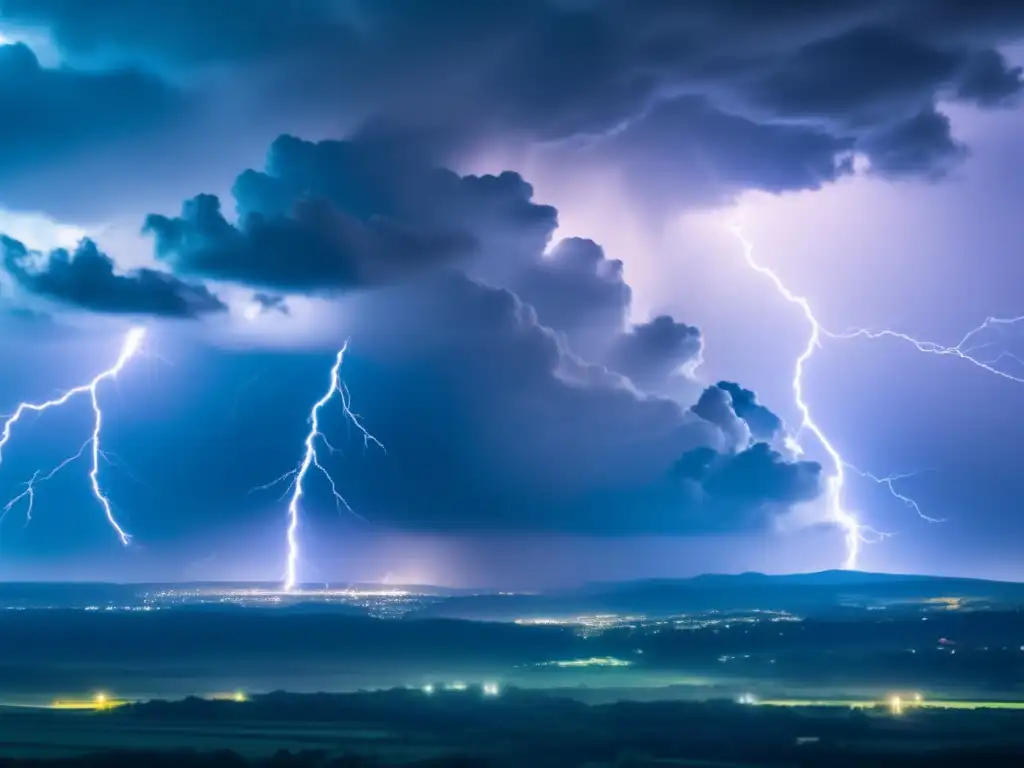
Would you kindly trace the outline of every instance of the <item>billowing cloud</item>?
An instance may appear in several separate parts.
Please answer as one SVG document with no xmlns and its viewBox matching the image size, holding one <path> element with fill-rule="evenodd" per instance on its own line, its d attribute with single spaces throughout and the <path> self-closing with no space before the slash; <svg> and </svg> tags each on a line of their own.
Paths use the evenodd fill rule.
<svg viewBox="0 0 1024 768">
<path fill-rule="evenodd" d="M 957 97 L 962 100 L 973 101 L 982 106 L 1002 106 L 1012 102 L 1020 95 L 1023 69 L 1019 66 L 1010 66 L 1003 55 L 995 50 L 983 50 L 976 53 L 967 64 L 957 88 Z"/>
<path fill-rule="evenodd" d="M 407 529 L 458 530 L 560 531 L 600 535 L 648 533 L 692 535 L 764 526 L 789 502 L 813 497 L 814 482 L 799 479 L 817 476 L 820 466 L 754 454 L 740 458 L 750 447 L 749 433 L 725 435 L 730 424 L 700 418 L 670 399 L 639 393 L 624 379 L 578 359 L 557 334 L 541 325 L 533 309 L 507 290 L 484 285 L 457 272 L 362 298 L 352 312 L 359 320 L 353 332 L 358 343 L 345 373 L 362 416 L 388 448 L 387 458 L 352 469 L 340 465 L 350 500 L 376 524 Z M 696 485 L 682 482 L 673 468 L 686 453 L 704 447 L 713 453 L 717 470 Z M 731 409 L 729 393 L 712 386 L 735 425 L 744 425 Z"/>
<path fill-rule="evenodd" d="M 66 305 L 101 313 L 153 315 L 167 317 L 193 318 L 203 314 L 227 310 L 226 306 L 204 286 L 186 283 L 169 274 L 146 268 L 118 274 L 110 257 L 100 251 L 92 240 L 84 239 L 73 252 L 62 249 L 53 250 L 47 255 L 32 251 L 19 241 L 0 235 L 0 248 L 4 268 L 23 288 L 31 293 Z"/>
<path fill-rule="evenodd" d="M 767 407 L 760 403 L 755 392 L 745 388 L 734 382 L 720 381 L 715 386 L 729 394 L 732 408 L 735 414 L 746 422 L 754 438 L 760 441 L 768 441 L 777 436 L 784 430 L 784 425 L 781 419 Z"/>
<path fill-rule="evenodd" d="M 74 151 L 97 147 L 157 125 L 170 114 L 180 101 L 176 92 L 153 76 L 135 71 L 121 70 L 112 72 L 43 67 L 31 49 L 22 44 L 0 45 L 0 176 L 57 160 Z"/>
<path fill-rule="evenodd" d="M 727 438 L 729 446 L 733 449 L 741 449 L 749 444 L 752 435 L 750 427 L 735 411 L 730 393 L 726 390 L 716 386 L 710 386 L 703 391 L 698 400 L 691 408 L 691 412 L 707 422 L 718 427 Z"/>
<path fill-rule="evenodd" d="M 699 329 L 675 320 L 669 316 L 659 316 L 648 322 L 636 325 L 628 332 L 618 335 L 605 357 L 606 364 L 614 370 L 630 378 L 637 386 L 646 391 L 663 393 L 670 387 L 672 378 L 680 374 L 684 367 L 696 364 L 701 358 L 703 340 Z"/>
<path fill-rule="evenodd" d="M 623 329 L 632 296 L 631 290 L 624 280 L 622 262 L 607 259 L 602 248 L 595 241 L 579 238 L 569 238 L 559 242 L 548 256 L 539 255 L 512 280 L 511 286 L 520 297 L 534 307 L 542 324 L 565 333 L 578 353 L 588 353 L 600 349 L 609 338 Z"/>
<path fill-rule="evenodd" d="M 757 442 L 736 454 L 721 454 L 708 447 L 693 449 L 682 456 L 674 467 L 674 475 L 682 480 L 698 484 L 709 497 L 724 502 L 738 502 L 742 505 L 777 504 L 786 506 L 814 499 L 822 492 L 822 466 L 815 462 L 790 462 L 764 442 Z"/>
<path fill-rule="evenodd" d="M 770 12 L 756 2 L 635 3 L 630 0 L 524 0 L 514 3 L 467 3 L 463 0 L 355 2 L 278 3 L 271 0 L 189 0 L 145 9 L 127 0 L 84 11 L 78 3 L 61 0 L 3 0 L 0 22 L 47 33 L 72 64 L 89 65 L 92 80 L 118 79 L 101 92 L 77 87 L 75 106 L 52 114 L 93 115 L 92 119 L 53 120 L 37 135 L 48 143 L 135 129 L 167 89 L 153 81 L 143 89 L 136 75 L 104 74 L 101 66 L 143 67 L 184 80 L 215 102 L 239 84 L 266 114 L 289 115 L 294 125 L 355 122 L 375 115 L 443 137 L 448 150 L 469 151 L 481 145 L 544 144 L 569 173 L 574 163 L 610 165 L 647 198 L 667 206 L 717 204 L 747 189 L 778 191 L 816 188 L 852 171 L 851 152 L 866 154 L 876 174 L 939 177 L 963 154 L 938 106 L 952 100 L 987 108 L 1010 102 L 1021 90 L 1021 71 L 1007 62 L 999 47 L 1024 35 L 1024 14 L 1010 1 L 964 5 L 953 0 L 929 3 L 876 1 L 808 4 L 799 0 L 772 3 Z M 380 231 L 356 214 L 363 230 L 349 220 L 318 223 L 350 250 L 379 249 L 389 254 L 419 232 Z M 207 144 L 236 140 L 234 128 L 205 138 Z M 211 64 L 229 76 L 208 78 Z M 298 233 L 277 234 L 286 243 Z M 80 76 L 61 70 L 68 82 Z"/>
<path fill-rule="evenodd" d="M 179 273 L 273 289 L 313 293 L 339 291 L 395 282 L 408 274 L 459 260 L 485 248 L 514 260 L 522 253 L 531 255 L 543 247 L 555 225 L 555 209 L 531 202 L 532 188 L 513 172 L 496 176 L 460 176 L 368 140 L 308 142 L 284 135 L 271 146 L 266 172 L 247 171 L 239 176 L 234 186 L 238 222 L 228 222 L 215 195 L 201 195 L 186 202 L 180 217 L 148 216 L 145 227 L 155 236 L 158 256 Z"/>
<path fill-rule="evenodd" d="M 942 176 L 966 154 L 966 147 L 952 137 L 949 118 L 928 106 L 918 113 L 869 135 L 864 139 L 873 172 L 895 178 L 924 174 L 933 178 Z"/>
</svg>

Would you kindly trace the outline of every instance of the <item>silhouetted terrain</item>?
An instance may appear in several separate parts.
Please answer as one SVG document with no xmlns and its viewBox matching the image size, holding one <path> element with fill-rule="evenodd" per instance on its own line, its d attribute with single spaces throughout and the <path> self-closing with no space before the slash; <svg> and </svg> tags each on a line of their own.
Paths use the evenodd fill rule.
<svg viewBox="0 0 1024 768">
<path fill-rule="evenodd" d="M 800 766 L 1016 766 L 1024 749 L 1024 712 L 919 710 L 895 716 L 886 711 L 743 706 L 728 702 L 585 705 L 571 700 L 511 689 L 494 698 L 471 689 L 432 693 L 402 690 L 358 694 L 298 696 L 280 693 L 256 698 L 245 704 L 205 701 L 155 702 L 94 714 L 16 713 L 2 718 L 16 718 L 22 738 L 34 733 L 42 752 L 64 752 L 64 759 L 41 762 L 7 760 L 0 765 L 123 766 L 394 766 L 642 766 L 665 765 Z M 88 733 L 101 748 L 87 756 L 73 755 L 75 738 L 85 742 Z M 171 740 L 188 750 L 196 743 L 220 743 L 218 750 L 174 751 L 162 746 Z M 136 745 L 149 742 L 150 748 L 117 752 L 121 743 Z"/>
<path fill-rule="evenodd" d="M 821 614 L 844 608 L 895 605 L 952 598 L 982 604 L 1022 606 L 1024 602 L 1024 584 L 971 579 L 877 574 L 843 571 L 828 571 L 813 574 L 769 575 L 754 573 L 734 575 L 709 574 L 688 579 L 666 579 L 590 584 L 578 589 L 538 595 L 480 595 L 456 596 L 425 606 L 414 615 L 503 621 L 526 617 L 556 617 L 607 612 L 660 616 L 699 611 L 769 610 Z"/>
</svg>

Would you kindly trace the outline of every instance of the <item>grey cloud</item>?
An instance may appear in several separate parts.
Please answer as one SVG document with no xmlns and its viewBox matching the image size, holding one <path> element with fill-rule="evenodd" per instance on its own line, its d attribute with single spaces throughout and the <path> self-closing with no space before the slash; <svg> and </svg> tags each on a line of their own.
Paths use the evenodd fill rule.
<svg viewBox="0 0 1024 768">
<path fill-rule="evenodd" d="M 559 242 L 547 257 L 537 253 L 537 258 L 511 279 L 510 286 L 522 299 L 534 307 L 541 323 L 566 334 L 576 352 L 586 355 L 604 346 L 609 338 L 623 329 L 632 296 L 631 290 L 624 280 L 622 261 L 607 259 L 602 248 L 590 239 L 569 238 Z"/>
<path fill-rule="evenodd" d="M 180 105 L 180 98 L 174 90 L 152 76 L 129 70 L 110 72 L 43 67 L 30 49 L 22 44 L 0 46 L 0 176 L 57 160 L 73 152 L 111 143 L 119 139 L 156 126 Z"/>
<path fill-rule="evenodd" d="M 1002 54 L 994 50 L 982 50 L 973 55 L 964 71 L 957 89 L 957 95 L 960 100 L 973 101 L 982 106 L 995 106 L 1004 105 L 1015 100 L 1022 90 L 1022 66 L 1011 67 Z"/>
<path fill-rule="evenodd" d="M 751 529 L 767 522 L 766 504 L 785 506 L 784 494 L 797 486 L 781 457 L 767 463 L 743 457 L 735 469 L 720 469 L 709 482 L 721 504 L 679 481 L 672 468 L 689 451 L 705 446 L 716 456 L 716 466 L 737 449 L 722 436 L 721 426 L 697 417 L 671 400 L 645 395 L 578 359 L 556 334 L 542 326 L 532 308 L 507 290 L 486 286 L 455 272 L 359 298 L 351 313 L 357 318 L 346 376 L 361 415 L 389 449 L 386 460 L 352 469 L 344 478 L 350 501 L 379 525 L 408 529 L 550 531 L 602 534 L 654 533 L 687 535 Z M 731 411 L 728 393 L 713 387 L 738 426 L 744 425 Z M 741 484 L 731 492 L 717 486 L 718 482 Z M 807 491 L 802 485 L 793 493 L 803 498 Z"/>
<path fill-rule="evenodd" d="M 177 272 L 272 289 L 312 292 L 328 292 L 392 283 L 420 270 L 456 261 L 486 248 L 514 260 L 542 249 L 555 225 L 555 209 L 532 203 L 532 188 L 513 172 L 496 176 L 461 176 L 364 140 L 308 142 L 285 136 L 273 142 L 265 173 L 245 171 L 233 187 L 239 216 L 236 225 L 227 220 L 215 195 L 201 195 L 185 203 L 181 217 L 149 215 L 144 228 L 156 237 L 157 254 Z"/>
<path fill-rule="evenodd" d="M 721 454 L 707 447 L 695 449 L 684 454 L 674 466 L 674 475 L 680 479 L 696 483 L 712 498 L 722 502 L 789 505 L 812 500 L 820 494 L 822 489 L 822 466 L 815 462 L 789 462 L 763 442 L 758 442 L 736 454 Z"/>
<path fill-rule="evenodd" d="M 937 151 L 933 137 L 921 136 L 924 147 L 906 146 L 895 164 L 880 141 L 916 115 L 934 112 L 939 99 L 962 99 L 984 106 L 1003 102 L 1020 90 L 1020 77 L 997 53 L 998 46 L 1024 33 L 1024 16 L 1013 2 L 902 1 L 772 2 L 698 0 L 686 3 L 530 0 L 514 3 L 474 3 L 467 0 L 279 3 L 254 0 L 237 13 L 239 0 L 190 1 L 141 12 L 138 3 L 109 1 L 90 15 L 69 0 L 6 0 L 2 11 L 11 21 L 47 27 L 70 55 L 138 64 L 158 55 L 183 69 L 214 61 L 235 67 L 234 77 L 258 83 L 269 108 L 321 120 L 385 113 L 406 126 L 429 126 L 455 137 L 457 146 L 472 147 L 474 142 L 557 142 L 561 160 L 595 152 L 631 166 L 626 172 L 635 179 L 657 170 L 648 194 L 655 199 L 676 188 L 675 203 L 710 204 L 749 188 L 774 191 L 818 187 L 849 171 L 848 152 L 854 147 L 870 155 L 878 172 L 932 176 L 956 156 Z M 904 143 L 920 135 L 904 130 Z"/>
<path fill-rule="evenodd" d="M 755 392 L 747 389 L 734 382 L 720 381 L 715 385 L 718 389 L 728 392 L 733 410 L 738 417 L 744 420 L 749 427 L 753 437 L 758 440 L 767 441 L 779 435 L 784 430 L 784 424 L 778 416 L 765 406 L 760 403 Z"/>
<path fill-rule="evenodd" d="M 193 318 L 202 315 L 226 310 L 226 306 L 203 286 L 185 283 L 169 274 L 145 268 L 119 274 L 115 272 L 113 261 L 90 240 L 83 240 L 73 252 L 61 249 L 50 252 L 47 256 L 31 251 L 18 241 L 0 235 L 0 249 L 5 269 L 24 289 L 36 295 L 68 305 L 100 313 L 153 315 L 168 317 Z"/>
<path fill-rule="evenodd" d="M 261 313 L 274 312 L 288 316 L 292 313 L 284 297 L 279 295 L 273 295 L 261 292 L 258 292 L 253 295 L 252 300 L 259 308 Z"/>
<path fill-rule="evenodd" d="M 703 340 L 699 329 L 677 321 L 669 316 L 659 316 L 646 323 L 639 324 L 615 338 L 605 358 L 606 365 L 631 379 L 637 386 L 646 391 L 664 393 L 674 377 L 679 374 L 684 365 L 697 363 L 701 358 Z"/>
<path fill-rule="evenodd" d="M 750 443 L 751 431 L 746 422 L 738 416 L 734 409 L 730 393 L 726 390 L 716 386 L 706 387 L 697 402 L 690 409 L 693 413 L 705 421 L 718 427 L 728 439 L 730 449 L 735 450 L 743 449 Z"/>
<path fill-rule="evenodd" d="M 871 162 L 872 172 L 894 178 L 925 175 L 931 178 L 939 178 L 949 171 L 967 152 L 967 148 L 952 136 L 949 118 L 931 108 L 925 109 L 903 121 L 889 126 L 866 137 L 863 143 Z"/>
<path fill-rule="evenodd" d="M 334 0 L 179 0 L 154 3 L 131 0 L 100 0 L 83 4 L 75 0 L 1 0 L 0 16 L 21 26 L 49 32 L 65 52 L 81 59 L 106 61 L 115 65 L 146 63 L 180 64 L 189 66 L 272 58 L 338 43 L 346 35 Z"/>
</svg>

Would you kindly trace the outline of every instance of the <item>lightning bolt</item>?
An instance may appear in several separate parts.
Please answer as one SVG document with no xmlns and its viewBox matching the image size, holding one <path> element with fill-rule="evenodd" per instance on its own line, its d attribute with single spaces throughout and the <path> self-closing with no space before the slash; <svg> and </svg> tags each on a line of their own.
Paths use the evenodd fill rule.
<svg viewBox="0 0 1024 768">
<path fill-rule="evenodd" d="M 286 572 L 283 587 L 285 591 L 293 591 L 297 584 L 297 572 L 300 554 L 298 531 L 300 520 L 300 506 L 305 490 L 304 484 L 311 469 L 317 469 L 327 481 L 338 509 L 344 509 L 362 519 L 352 508 L 341 494 L 333 477 L 320 461 L 317 447 L 320 442 L 332 453 L 337 452 L 322 432 L 320 425 L 320 412 L 337 394 L 346 420 L 360 433 L 365 450 L 372 444 L 386 452 L 383 444 L 365 427 L 360 416 L 353 410 L 350 392 L 341 378 L 341 370 L 349 343 L 347 339 L 337 353 L 329 374 L 329 386 L 322 396 L 313 405 L 308 420 L 310 427 L 304 441 L 304 454 L 298 466 L 271 482 L 254 490 L 266 489 L 286 480 L 291 481 L 285 493 L 290 498 L 287 509 L 288 523 L 286 536 L 287 548 Z"/>
<path fill-rule="evenodd" d="M 959 358 L 989 373 L 1016 383 L 1024 383 L 1024 375 L 1016 375 L 996 367 L 1004 359 L 1009 359 L 1024 367 L 1024 360 L 1009 352 L 1001 351 L 993 359 L 987 360 L 977 356 L 980 350 L 992 346 L 992 342 L 978 342 L 977 337 L 983 332 L 992 328 L 1013 326 L 1024 321 L 1024 316 L 1010 318 L 988 317 L 983 323 L 966 333 L 956 345 L 948 346 L 925 340 L 920 340 L 907 334 L 887 329 L 876 331 L 863 328 L 855 329 L 839 334 L 830 334 L 831 338 L 842 339 L 866 338 L 875 340 L 888 338 L 897 340 L 910 344 L 918 351 L 924 353 Z"/>
<path fill-rule="evenodd" d="M 861 522 L 855 513 L 846 508 L 844 498 L 847 470 L 885 487 L 893 497 L 916 512 L 919 517 L 929 522 L 941 522 L 935 518 L 925 515 L 916 501 L 900 493 L 894 484 L 910 475 L 892 475 L 880 477 L 858 469 L 845 460 L 814 419 L 804 393 L 804 374 L 807 364 L 821 345 L 823 338 L 841 338 L 895 336 L 915 343 L 908 337 L 888 331 L 873 334 L 861 328 L 844 334 L 835 334 L 828 331 L 819 323 L 807 299 L 792 293 L 775 272 L 757 261 L 754 256 L 754 246 L 745 236 L 740 225 L 733 225 L 732 232 L 741 244 L 745 261 L 751 269 L 769 280 L 784 299 L 801 310 L 811 330 L 806 347 L 796 360 L 792 385 L 796 405 L 801 415 L 801 423 L 795 435 L 787 438 L 787 446 L 798 455 L 805 453 L 799 438 L 806 432 L 811 433 L 827 454 L 833 470 L 826 482 L 825 497 L 829 516 L 844 533 L 846 549 L 845 569 L 856 569 L 862 544 L 886 538 L 892 534 L 877 530 Z M 944 354 L 956 354 L 952 349 L 933 345 L 935 350 L 927 349 L 928 345 L 919 343 L 923 350 Z"/>
<path fill-rule="evenodd" d="M 22 402 L 4 423 L 0 439 L 0 464 L 2 464 L 4 449 L 11 439 L 13 429 L 26 413 L 41 413 L 52 408 L 59 408 L 78 396 L 88 394 L 94 416 L 92 433 L 78 453 L 66 459 L 46 474 L 38 470 L 25 485 L 24 490 L 10 501 L 0 512 L 0 520 L 20 501 L 26 500 L 28 505 L 27 517 L 31 520 L 37 484 L 49 480 L 67 466 L 88 452 L 91 463 L 88 475 L 92 492 L 103 510 L 107 520 L 123 545 L 128 545 L 131 536 L 121 527 L 114 514 L 112 504 L 99 483 L 100 459 L 106 457 L 101 448 L 101 436 L 103 416 L 98 397 L 99 385 L 105 381 L 115 379 L 139 351 L 145 337 L 145 328 L 136 327 L 129 330 L 122 345 L 119 357 L 112 367 L 100 373 L 88 383 L 68 390 L 57 398 L 39 403 Z"/>
</svg>

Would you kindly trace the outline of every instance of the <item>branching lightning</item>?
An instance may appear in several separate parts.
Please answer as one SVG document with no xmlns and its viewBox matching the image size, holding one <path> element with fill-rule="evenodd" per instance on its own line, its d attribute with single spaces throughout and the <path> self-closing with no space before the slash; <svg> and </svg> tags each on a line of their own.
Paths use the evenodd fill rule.
<svg viewBox="0 0 1024 768">
<path fill-rule="evenodd" d="M 750 268 L 770 280 L 780 295 L 788 302 L 800 308 L 811 329 L 806 347 L 796 360 L 792 385 L 796 405 L 801 415 L 801 422 L 796 434 L 789 441 L 790 447 L 798 454 L 804 453 L 799 439 L 805 431 L 812 433 L 827 454 L 832 465 L 832 473 L 826 481 L 826 500 L 829 516 L 843 530 L 846 543 L 846 559 L 843 568 L 856 569 L 861 543 L 884 535 L 861 524 L 854 513 L 846 509 L 843 498 L 847 465 L 840 454 L 815 421 L 804 397 L 803 378 L 806 365 L 821 344 L 823 330 L 816 318 L 807 299 L 792 293 L 775 273 L 755 260 L 753 253 L 753 245 L 745 236 L 740 226 L 736 225 L 731 229 L 742 245 L 745 261 Z"/>
<path fill-rule="evenodd" d="M 131 329 L 125 337 L 119 357 L 113 366 L 99 374 L 89 382 L 66 391 L 60 397 L 40 403 L 21 402 L 14 413 L 7 418 L 0 434 L 0 465 L 3 460 L 3 450 L 11 439 L 13 428 L 27 412 L 38 413 L 62 406 L 77 396 L 88 394 L 94 416 L 92 434 L 77 453 L 63 461 L 47 473 L 38 470 L 24 486 L 24 490 L 7 503 L 0 511 L 0 520 L 21 500 L 27 501 L 27 518 L 31 519 L 35 499 L 36 485 L 52 478 L 63 469 L 88 452 L 91 462 L 88 475 L 92 492 L 102 508 L 108 522 L 124 546 L 130 542 L 130 535 L 124 530 L 115 517 L 112 504 L 99 483 L 100 459 L 107 459 L 101 447 L 101 436 L 103 416 L 98 397 L 99 385 L 105 381 L 115 379 L 139 351 L 145 337 L 145 328 L 137 327 Z"/>
<path fill-rule="evenodd" d="M 297 584 L 297 574 L 300 551 L 298 536 L 300 517 L 300 504 L 305 491 L 304 484 L 310 469 L 317 469 L 327 481 L 338 509 L 344 509 L 362 519 L 351 507 L 339 491 L 333 477 L 321 462 L 317 450 L 318 440 L 332 453 L 337 452 L 320 429 L 320 412 L 337 393 L 346 420 L 360 433 L 365 450 L 372 444 L 385 451 L 384 446 L 365 426 L 357 413 L 352 409 L 350 392 L 341 378 L 341 369 L 349 343 L 347 339 L 336 355 L 329 377 L 329 387 L 311 409 L 308 421 L 310 428 L 304 441 L 304 454 L 297 467 L 259 489 L 266 489 L 286 480 L 291 481 L 284 494 L 289 497 L 288 509 L 287 548 L 286 572 L 283 586 L 286 591 L 293 591 Z"/>
<path fill-rule="evenodd" d="M 886 488 L 893 497 L 911 509 L 922 519 L 929 522 L 942 522 L 925 514 L 917 502 L 899 491 L 895 484 L 910 474 L 879 476 L 858 469 L 844 459 L 815 422 L 804 397 L 803 374 L 806 365 L 824 338 L 836 340 L 865 339 L 893 339 L 910 345 L 918 352 L 960 359 L 988 373 L 1016 383 L 1024 383 L 1024 373 L 1012 373 L 998 366 L 1005 360 L 1011 361 L 1024 370 L 1024 359 L 1004 350 L 997 350 L 992 357 L 983 356 L 982 351 L 992 347 L 993 343 L 980 338 L 985 331 L 1013 326 L 1024 323 L 1024 316 L 1010 317 L 990 317 L 964 335 L 956 345 L 948 346 L 889 329 L 877 330 L 858 328 L 841 333 L 830 332 L 818 322 L 807 300 L 792 293 L 772 270 L 757 262 L 753 255 L 753 245 L 744 235 L 740 225 L 734 225 L 733 232 L 742 245 L 745 261 L 752 270 L 769 279 L 784 299 L 800 308 L 812 330 L 807 345 L 797 360 L 792 384 L 795 401 L 802 419 L 796 434 L 787 440 L 788 446 L 798 454 L 803 452 L 800 442 L 801 434 L 806 431 L 812 433 L 827 453 L 834 470 L 827 482 L 826 495 L 830 517 L 845 531 L 847 555 L 844 568 L 855 568 L 862 543 L 889 536 L 863 524 L 843 504 L 843 494 L 847 470 Z"/>
<path fill-rule="evenodd" d="M 855 329 L 839 334 L 828 334 L 834 339 L 853 339 L 858 338 L 877 339 L 890 338 L 910 344 L 918 351 L 929 354 L 959 358 L 989 373 L 1016 383 L 1024 383 L 1024 375 L 1015 375 L 996 367 L 1004 359 L 1009 359 L 1024 367 L 1024 360 L 1006 351 L 1000 351 L 994 358 L 986 360 L 978 356 L 979 351 L 991 346 L 991 342 L 976 342 L 978 335 L 991 328 L 1012 326 L 1024 322 L 1024 316 L 1006 318 L 989 317 L 980 325 L 966 333 L 955 346 L 945 346 L 934 342 L 920 340 L 906 334 L 888 329 L 877 331 L 866 329 Z"/>
<path fill-rule="evenodd" d="M 826 502 L 829 516 L 844 532 L 846 547 L 845 569 L 856 569 L 862 544 L 885 538 L 892 534 L 877 530 L 861 522 L 855 513 L 847 509 L 844 502 L 844 495 L 847 470 L 885 487 L 893 497 L 911 509 L 922 519 L 929 522 L 941 521 L 924 513 L 916 501 L 898 491 L 895 484 L 900 480 L 908 478 L 909 474 L 879 476 L 860 470 L 845 460 L 814 419 L 805 397 L 803 387 L 805 367 L 825 338 L 838 339 L 842 338 L 895 336 L 915 344 L 922 351 L 958 355 L 985 366 L 963 352 L 961 348 L 947 348 L 916 341 L 907 336 L 890 331 L 874 333 L 861 329 L 841 334 L 831 333 L 819 323 L 807 299 L 791 292 L 774 271 L 761 264 L 753 257 L 754 246 L 744 235 L 740 225 L 734 225 L 732 231 L 741 244 L 745 261 L 751 269 L 770 280 L 780 295 L 788 302 L 800 308 L 811 330 L 806 347 L 797 359 L 792 384 L 794 399 L 801 416 L 801 422 L 795 434 L 787 440 L 788 446 L 798 455 L 804 453 L 800 440 L 804 432 L 811 432 L 828 455 L 833 471 L 826 481 Z M 961 343 L 961 347 L 973 336 L 973 331 Z"/>
</svg>

